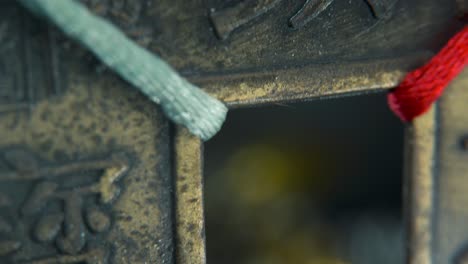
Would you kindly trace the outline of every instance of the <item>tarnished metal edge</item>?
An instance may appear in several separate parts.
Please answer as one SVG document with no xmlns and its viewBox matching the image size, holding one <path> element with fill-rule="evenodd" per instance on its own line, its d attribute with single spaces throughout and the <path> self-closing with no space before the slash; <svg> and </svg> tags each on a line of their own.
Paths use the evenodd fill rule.
<svg viewBox="0 0 468 264">
<path fill-rule="evenodd" d="M 433 263 L 431 253 L 433 208 L 434 190 L 434 178 L 435 170 L 434 165 L 436 144 L 434 135 L 436 132 L 436 104 L 427 113 L 414 120 L 406 129 L 405 148 L 405 159 L 407 163 L 405 166 L 405 184 L 404 188 L 405 202 L 405 211 L 407 243 L 407 263 L 412 264 L 429 264 Z"/>
<path fill-rule="evenodd" d="M 275 71 L 258 77 L 239 74 L 198 78 L 193 77 L 188 79 L 203 85 L 205 91 L 222 100 L 231 108 L 304 100 L 311 100 L 324 97 L 329 98 L 337 95 L 356 94 L 386 90 L 396 86 L 408 70 L 422 62 L 427 57 L 427 53 L 413 57 L 342 65 L 325 65 Z M 175 172 L 176 248 L 176 263 L 181 264 L 206 264 L 206 254 L 204 224 L 203 191 L 203 161 L 202 142 L 182 127 L 177 127 L 175 134 Z M 432 197 L 432 172 L 431 167 L 434 151 L 433 133 L 435 122 L 433 109 L 414 122 L 407 130 L 407 143 L 410 162 L 406 175 L 407 182 L 406 195 L 412 192 L 407 210 L 409 214 L 408 235 L 413 246 L 408 251 L 409 264 L 430 264 L 430 235 L 429 231 Z M 281 89 L 270 89 L 260 83 L 265 83 L 265 78 L 284 84 Z M 236 95 L 239 90 L 232 87 L 241 85 L 248 88 Z M 372 72 L 363 70 L 373 65 Z M 333 75 L 337 72 L 349 72 L 342 75 Z M 300 81 L 304 76 L 308 76 L 306 82 Z M 353 68 L 352 73 L 344 70 Z"/>
<path fill-rule="evenodd" d="M 429 56 L 430 52 L 421 52 L 413 55 L 399 58 L 384 59 L 356 62 L 347 62 L 328 64 L 306 64 L 299 67 L 276 69 L 264 69 L 260 71 L 253 69 L 251 71 L 216 74 L 208 73 L 198 76 L 185 76 L 191 81 L 202 87 L 205 91 L 224 102 L 231 108 L 266 104 L 280 102 L 290 102 L 343 94 L 356 94 L 385 89 L 389 89 L 395 87 L 408 71 L 422 64 Z"/>
<path fill-rule="evenodd" d="M 176 224 L 175 237 L 175 245 L 176 263 L 199 264 L 206 263 L 205 230 L 203 194 L 203 162 L 202 141 L 197 137 L 193 135 L 185 128 L 178 126 L 175 130 L 175 136 L 174 140 L 175 150 L 175 167 L 174 171 L 175 189 L 175 220 Z"/>
</svg>

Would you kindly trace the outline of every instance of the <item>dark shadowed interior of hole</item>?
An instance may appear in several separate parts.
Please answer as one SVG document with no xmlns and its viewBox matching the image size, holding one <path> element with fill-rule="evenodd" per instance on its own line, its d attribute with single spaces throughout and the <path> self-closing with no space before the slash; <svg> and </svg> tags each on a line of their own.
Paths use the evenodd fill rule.
<svg viewBox="0 0 468 264">
<path fill-rule="evenodd" d="M 221 132 L 205 144 L 205 192 L 207 257 L 208 264 L 268 264 L 285 263 L 298 264 L 329 263 L 376 264 L 403 264 L 402 201 L 403 126 L 388 108 L 384 93 L 319 100 L 298 103 L 232 110 Z"/>
</svg>

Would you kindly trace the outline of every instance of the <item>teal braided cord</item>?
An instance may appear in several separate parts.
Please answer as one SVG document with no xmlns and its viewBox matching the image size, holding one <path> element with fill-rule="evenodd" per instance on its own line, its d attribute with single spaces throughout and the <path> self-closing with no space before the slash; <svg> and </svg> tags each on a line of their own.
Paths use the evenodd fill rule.
<svg viewBox="0 0 468 264">
<path fill-rule="evenodd" d="M 226 117 L 227 109 L 223 103 L 210 96 L 178 75 L 169 65 L 155 55 L 142 48 L 129 39 L 119 30 L 109 22 L 90 13 L 85 6 L 73 0 L 19 0 L 23 5 L 34 13 L 45 17 L 54 23 L 69 36 L 77 40 L 89 49 L 103 62 L 149 97 L 153 101 L 160 104 L 166 115 L 173 121 L 186 127 L 194 134 L 206 141 L 216 134 L 221 127 Z"/>
</svg>

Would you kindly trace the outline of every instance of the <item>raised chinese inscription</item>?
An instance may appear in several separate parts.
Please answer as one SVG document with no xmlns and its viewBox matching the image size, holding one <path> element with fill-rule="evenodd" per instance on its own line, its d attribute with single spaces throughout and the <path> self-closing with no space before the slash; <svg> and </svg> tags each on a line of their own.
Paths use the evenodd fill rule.
<svg viewBox="0 0 468 264">
<path fill-rule="evenodd" d="M 107 263 L 107 257 L 112 246 L 102 243 L 95 244 L 95 240 L 106 233 L 112 227 L 112 205 L 119 197 L 121 190 L 119 180 L 126 175 L 130 168 L 130 161 L 128 155 L 119 152 L 111 154 L 107 157 L 65 162 L 58 164 L 46 162 L 24 148 L 12 148 L 2 151 L 0 161 L 0 263 L 28 263 L 32 264 L 49 263 Z"/>
<path fill-rule="evenodd" d="M 226 39 L 230 33 L 239 27 L 244 25 L 275 7 L 281 0 L 256 0 L 254 1 L 240 1 L 237 5 L 228 7 L 219 11 L 213 10 L 210 15 L 217 34 L 220 39 Z M 297 30 L 313 20 L 331 5 L 335 0 L 306 0 L 300 10 L 289 19 L 289 26 Z M 388 18 L 397 0 L 365 0 L 374 16 L 378 20 Z"/>
</svg>

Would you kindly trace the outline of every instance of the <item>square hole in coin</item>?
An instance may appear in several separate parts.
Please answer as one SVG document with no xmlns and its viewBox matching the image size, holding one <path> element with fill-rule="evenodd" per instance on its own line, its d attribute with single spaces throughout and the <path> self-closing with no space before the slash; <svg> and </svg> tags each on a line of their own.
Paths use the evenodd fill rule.
<svg viewBox="0 0 468 264">
<path fill-rule="evenodd" d="M 385 94 L 355 96 L 232 110 L 221 132 L 205 145 L 205 199 L 207 255 L 207 263 L 240 264 L 332 264 L 344 263 L 361 264 L 394 264 L 403 263 L 402 203 L 403 125 L 388 109 Z"/>
</svg>

